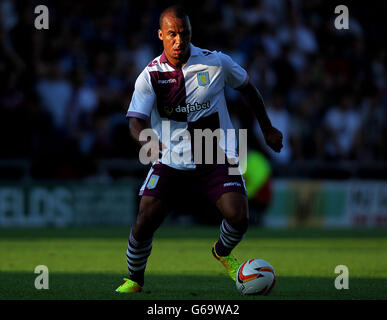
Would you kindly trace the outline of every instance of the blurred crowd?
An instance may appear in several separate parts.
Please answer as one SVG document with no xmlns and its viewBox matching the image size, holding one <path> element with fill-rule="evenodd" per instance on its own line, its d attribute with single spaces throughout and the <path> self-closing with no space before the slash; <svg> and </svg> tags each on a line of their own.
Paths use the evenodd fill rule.
<svg viewBox="0 0 387 320">
<path fill-rule="evenodd" d="M 289 164 L 295 161 L 315 161 L 330 162 L 351 161 L 370 164 L 387 162 L 386 137 L 387 110 L 386 45 L 383 36 L 383 21 L 387 6 L 383 0 L 367 5 L 356 1 L 346 3 L 318 0 L 208 0 L 198 4 L 192 1 L 175 1 L 185 6 L 190 16 L 193 29 L 192 43 L 198 47 L 221 51 L 228 54 L 248 71 L 251 80 L 262 93 L 273 125 L 283 132 L 285 138 L 283 152 L 275 155 L 265 148 L 258 125 L 245 107 L 238 92 L 230 89 L 226 91 L 233 120 L 236 126 L 250 129 L 249 141 L 252 147 L 260 149 L 275 163 Z M 101 2 L 88 0 L 74 1 L 61 1 L 1 0 L 0 8 L 0 159 L 28 158 L 32 160 L 35 178 L 76 178 L 94 174 L 96 160 L 107 158 L 138 158 L 138 148 L 129 136 L 128 123 L 125 117 L 137 76 L 148 63 L 162 52 L 162 43 L 157 39 L 158 19 L 161 11 L 173 2 L 113 0 Z M 334 7 L 339 4 L 346 4 L 349 10 L 349 30 L 336 30 Z M 49 30 L 36 30 L 34 7 L 44 3 L 49 9 Z"/>
</svg>

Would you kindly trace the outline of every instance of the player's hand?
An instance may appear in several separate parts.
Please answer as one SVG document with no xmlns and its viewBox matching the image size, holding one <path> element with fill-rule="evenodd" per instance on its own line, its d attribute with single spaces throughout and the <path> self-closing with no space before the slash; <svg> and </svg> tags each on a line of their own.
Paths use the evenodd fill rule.
<svg viewBox="0 0 387 320">
<path fill-rule="evenodd" d="M 272 127 L 267 128 L 263 133 L 266 143 L 271 149 L 278 153 L 280 152 L 283 146 L 283 136 L 281 132 L 277 129 L 271 126 Z"/>
</svg>

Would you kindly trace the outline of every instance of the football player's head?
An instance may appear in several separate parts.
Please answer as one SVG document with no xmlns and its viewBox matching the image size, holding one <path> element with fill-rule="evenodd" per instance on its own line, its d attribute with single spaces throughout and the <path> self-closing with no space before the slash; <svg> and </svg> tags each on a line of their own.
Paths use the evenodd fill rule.
<svg viewBox="0 0 387 320">
<path fill-rule="evenodd" d="M 158 38 L 163 41 L 164 50 L 167 58 L 172 64 L 176 65 L 180 63 L 184 63 L 189 57 L 190 44 L 192 32 L 189 18 L 184 8 L 177 6 L 172 6 L 163 11 L 160 16 L 160 28 L 158 31 Z"/>
</svg>

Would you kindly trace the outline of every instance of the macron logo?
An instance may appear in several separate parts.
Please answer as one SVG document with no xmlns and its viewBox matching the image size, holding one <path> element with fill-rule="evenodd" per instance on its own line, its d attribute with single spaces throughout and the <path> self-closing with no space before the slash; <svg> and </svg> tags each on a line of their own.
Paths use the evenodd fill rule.
<svg viewBox="0 0 387 320">
<path fill-rule="evenodd" d="M 169 79 L 167 80 L 158 80 L 158 84 L 169 84 L 178 82 L 175 80 L 177 79 Z"/>
<path fill-rule="evenodd" d="M 241 187 L 241 184 L 237 182 L 228 182 L 230 183 L 226 183 L 222 186 L 226 187 L 235 186 Z"/>
</svg>

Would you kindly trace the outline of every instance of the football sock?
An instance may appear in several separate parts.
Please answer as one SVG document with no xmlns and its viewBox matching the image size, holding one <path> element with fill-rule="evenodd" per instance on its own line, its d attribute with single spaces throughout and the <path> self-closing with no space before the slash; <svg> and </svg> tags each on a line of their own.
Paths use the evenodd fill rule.
<svg viewBox="0 0 387 320">
<path fill-rule="evenodd" d="M 247 225 L 239 226 L 237 230 L 236 228 L 231 226 L 224 218 L 220 227 L 220 236 L 216 244 L 215 243 L 215 248 L 217 255 L 222 256 L 228 256 L 231 252 L 242 239 L 245 235 L 247 229 Z"/>
<path fill-rule="evenodd" d="M 134 237 L 131 230 L 128 242 L 128 247 L 126 252 L 128 268 L 129 272 L 129 278 L 137 283 L 141 286 L 145 285 L 144 284 L 144 275 L 147 261 L 152 249 L 152 244 L 153 238 L 145 241 L 137 241 Z"/>
</svg>

